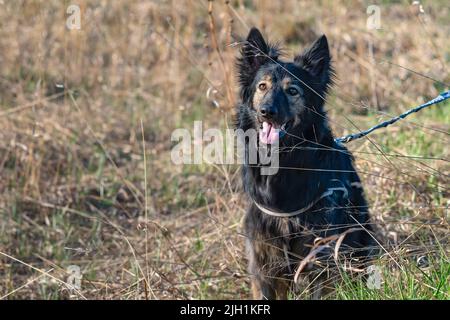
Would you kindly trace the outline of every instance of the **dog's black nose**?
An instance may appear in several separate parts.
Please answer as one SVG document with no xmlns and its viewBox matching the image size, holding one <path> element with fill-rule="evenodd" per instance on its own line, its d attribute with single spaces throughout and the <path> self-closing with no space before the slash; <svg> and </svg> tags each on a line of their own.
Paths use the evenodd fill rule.
<svg viewBox="0 0 450 320">
<path fill-rule="evenodd" d="M 259 112 L 262 117 L 269 118 L 274 118 L 272 117 L 276 116 L 276 109 L 270 106 L 262 106 L 259 111 Z"/>
</svg>

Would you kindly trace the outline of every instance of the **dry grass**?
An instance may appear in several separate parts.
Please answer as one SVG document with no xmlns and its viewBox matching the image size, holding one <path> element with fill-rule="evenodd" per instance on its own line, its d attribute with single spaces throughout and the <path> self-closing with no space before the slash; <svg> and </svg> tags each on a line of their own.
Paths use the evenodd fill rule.
<svg viewBox="0 0 450 320">
<path fill-rule="evenodd" d="M 231 121 L 236 92 L 233 64 L 238 49 L 232 44 L 253 25 L 261 27 L 272 39 L 285 41 L 288 54 L 293 54 L 323 32 L 328 36 L 339 81 L 329 99 L 328 109 L 336 135 L 357 131 L 437 95 L 450 81 L 449 9 L 445 1 L 424 1 L 425 14 L 418 14 L 418 7 L 405 2 L 381 4 L 382 30 L 371 31 L 366 28 L 366 3 L 361 1 L 226 1 L 78 1 L 82 11 L 81 31 L 65 29 L 67 3 L 56 1 L 5 1 L 0 7 L 0 298 L 172 299 L 249 298 L 248 279 L 240 229 L 246 202 L 240 187 L 237 166 L 174 166 L 170 160 L 170 134 L 177 127 L 191 128 L 194 120 L 204 120 L 204 126 L 225 128 Z M 355 156 L 387 253 L 379 262 L 389 280 L 383 293 L 367 296 L 353 294 L 343 276 L 336 280 L 343 282 L 331 298 L 448 298 L 449 148 L 450 109 L 448 103 L 424 111 L 395 126 L 349 145 Z M 78 265 L 84 274 L 80 291 L 69 290 L 67 267 Z M 423 269 L 415 267 L 417 258 L 424 256 L 436 264 Z M 437 278 L 448 284 L 439 286 L 431 275 L 442 269 Z M 212 87 L 218 91 L 208 98 L 205 93 Z M 385 61 L 408 67 L 412 72 Z M 407 285 L 402 277 L 407 269 Z"/>
</svg>

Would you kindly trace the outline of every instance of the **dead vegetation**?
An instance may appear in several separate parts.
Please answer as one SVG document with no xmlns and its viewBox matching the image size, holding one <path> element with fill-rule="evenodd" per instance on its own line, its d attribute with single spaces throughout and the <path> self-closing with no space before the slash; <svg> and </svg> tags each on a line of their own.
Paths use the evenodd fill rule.
<svg viewBox="0 0 450 320">
<path fill-rule="evenodd" d="M 293 54 L 323 32 L 328 36 L 338 79 L 327 104 L 334 131 L 338 135 L 360 130 L 425 101 L 448 89 L 450 52 L 448 40 L 450 13 L 445 1 L 423 1 L 424 12 L 407 2 L 381 4 L 381 30 L 366 29 L 366 3 L 361 1 L 197 1 L 81 1 L 81 30 L 66 29 L 66 7 L 62 1 L 8 1 L 0 5 L 0 298 L 175 299 L 235 299 L 250 297 L 240 228 L 246 202 L 239 184 L 238 167 L 204 165 L 174 166 L 170 158 L 172 130 L 181 127 L 192 129 L 193 120 L 203 120 L 205 127 L 225 128 L 230 125 L 237 94 L 234 76 L 234 61 L 240 39 L 253 24 L 261 27 L 272 40 L 287 41 L 286 54 Z M 357 296 L 347 287 L 343 276 L 335 279 L 344 283 L 331 298 L 448 298 L 448 249 L 449 106 L 446 102 L 348 146 L 354 153 L 387 254 L 379 262 L 386 274 L 388 288 L 373 295 Z M 69 290 L 71 265 L 79 266 L 83 276 L 81 290 Z M 420 259 L 428 261 L 425 267 L 415 267 Z M 436 271 L 442 284 L 432 276 Z"/>
</svg>

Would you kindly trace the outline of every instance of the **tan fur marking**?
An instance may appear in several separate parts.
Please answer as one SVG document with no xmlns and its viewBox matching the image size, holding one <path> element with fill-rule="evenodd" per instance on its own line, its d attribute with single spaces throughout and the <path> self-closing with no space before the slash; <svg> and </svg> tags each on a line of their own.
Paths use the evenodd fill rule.
<svg viewBox="0 0 450 320">
<path fill-rule="evenodd" d="M 259 111 L 259 107 L 266 93 L 270 91 L 272 88 L 272 80 L 271 76 L 267 75 L 264 75 L 261 80 L 257 85 L 256 91 L 253 98 L 253 105 L 257 111 L 258 109 Z M 260 83 L 263 82 L 267 85 L 267 89 L 264 91 L 259 90 L 258 87 L 259 83 Z"/>
<path fill-rule="evenodd" d="M 285 77 L 282 81 L 282 86 L 285 90 L 286 89 L 291 85 L 292 79 L 289 77 Z"/>
<path fill-rule="evenodd" d="M 289 104 L 289 108 L 293 115 L 294 114 L 298 114 L 302 110 L 302 106 L 300 103 L 300 95 L 296 96 L 290 96 L 288 95 Z M 292 78 L 288 76 L 287 76 L 281 81 L 283 89 L 286 90 L 292 85 Z"/>
</svg>

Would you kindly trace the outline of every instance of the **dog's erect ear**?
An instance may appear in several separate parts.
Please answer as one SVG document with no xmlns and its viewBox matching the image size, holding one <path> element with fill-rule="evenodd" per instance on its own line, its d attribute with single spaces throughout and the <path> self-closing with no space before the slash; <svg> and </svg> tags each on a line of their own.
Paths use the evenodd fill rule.
<svg viewBox="0 0 450 320">
<path fill-rule="evenodd" d="M 309 72 L 314 76 L 320 78 L 320 84 L 325 86 L 328 85 L 333 72 L 331 66 L 331 58 L 327 39 L 325 35 L 323 35 L 318 39 L 307 49 L 302 53 L 296 57 L 295 57 L 294 61 L 301 67 Z"/>
<path fill-rule="evenodd" d="M 272 59 L 276 60 L 277 56 L 270 53 L 275 53 L 273 51 L 264 39 L 261 33 L 258 29 L 253 27 L 250 31 L 244 44 L 241 49 L 241 57 L 238 58 L 237 63 L 239 77 L 241 88 L 241 94 L 244 99 L 246 99 L 248 95 L 250 86 L 259 68 Z"/>
<path fill-rule="evenodd" d="M 251 68 L 257 69 L 266 62 L 268 58 L 267 56 L 269 52 L 269 48 L 261 33 L 257 28 L 253 27 L 250 31 L 244 44 L 242 48 L 242 58 L 248 63 Z"/>
</svg>

